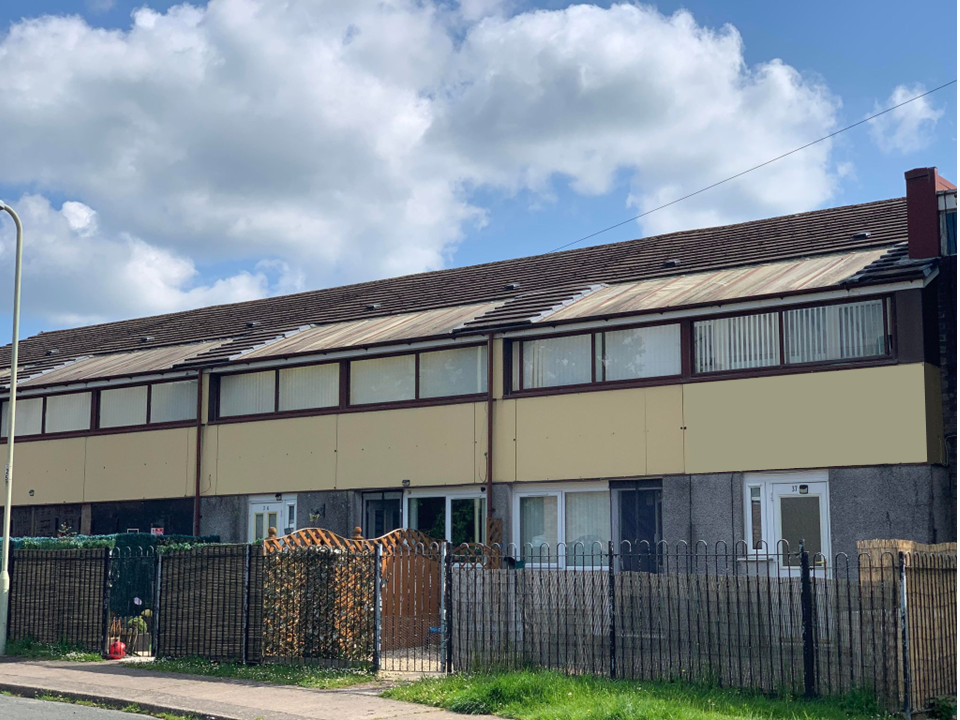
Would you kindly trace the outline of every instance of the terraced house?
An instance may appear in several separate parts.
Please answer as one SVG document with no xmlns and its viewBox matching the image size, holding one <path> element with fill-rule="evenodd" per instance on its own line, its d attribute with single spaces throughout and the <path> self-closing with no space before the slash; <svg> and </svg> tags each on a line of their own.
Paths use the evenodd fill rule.
<svg viewBox="0 0 960 720">
<path fill-rule="evenodd" d="M 16 535 L 51 534 L 63 523 L 81 532 L 198 532 L 240 542 L 313 525 L 348 534 L 359 525 L 368 538 L 405 525 L 445 540 L 547 544 L 620 540 L 774 543 L 782 538 L 825 553 L 854 552 L 856 540 L 890 536 L 934 543 L 955 539 L 956 437 L 956 188 L 930 168 L 906 172 L 906 197 L 160 316 L 39 334 L 23 342 L 13 529 Z"/>
</svg>

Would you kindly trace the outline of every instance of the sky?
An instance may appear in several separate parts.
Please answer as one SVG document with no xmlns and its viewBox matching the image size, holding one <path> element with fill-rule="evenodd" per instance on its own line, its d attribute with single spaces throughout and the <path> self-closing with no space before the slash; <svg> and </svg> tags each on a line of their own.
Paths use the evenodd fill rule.
<svg viewBox="0 0 960 720">
<path fill-rule="evenodd" d="M 421 0 L 220 0 L 191 4 L 139 0 L 5 0 L 0 9 L 0 195 L 19 212 L 25 224 L 22 330 L 25 334 L 547 252 L 751 167 L 957 78 L 956 4 L 941 2 L 571 4 L 555 1 Z M 904 195 L 903 171 L 934 164 L 946 178 L 957 178 L 956 85 L 745 176 L 579 244 L 583 246 Z M 14 255 L 13 223 L 0 217 L 0 340 L 8 338 Z"/>
</svg>

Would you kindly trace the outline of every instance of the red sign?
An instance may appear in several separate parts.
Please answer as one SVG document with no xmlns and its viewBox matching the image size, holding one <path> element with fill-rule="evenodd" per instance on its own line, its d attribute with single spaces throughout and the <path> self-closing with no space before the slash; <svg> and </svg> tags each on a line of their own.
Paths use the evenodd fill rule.
<svg viewBox="0 0 960 720">
<path fill-rule="evenodd" d="M 152 527 L 150 531 L 152 535 L 160 536 L 164 535 L 164 528 L 160 527 Z"/>
</svg>

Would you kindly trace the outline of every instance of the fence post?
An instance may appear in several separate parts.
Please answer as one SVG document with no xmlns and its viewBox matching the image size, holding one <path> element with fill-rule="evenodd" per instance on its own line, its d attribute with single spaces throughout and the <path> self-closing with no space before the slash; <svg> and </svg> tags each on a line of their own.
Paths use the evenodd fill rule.
<svg viewBox="0 0 960 720">
<path fill-rule="evenodd" d="M 901 550 L 898 554 L 899 572 L 899 609 L 903 654 L 902 665 L 904 689 L 903 707 L 905 719 L 910 720 L 912 712 L 912 681 L 910 657 L 908 611 L 905 556 Z"/>
<path fill-rule="evenodd" d="M 250 578 L 251 560 L 251 546 L 249 543 L 245 545 L 244 574 L 243 580 L 244 584 L 243 607 L 241 649 L 241 663 L 246 664 L 248 660 L 249 609 Z"/>
<path fill-rule="evenodd" d="M 608 542 L 608 588 L 609 610 L 609 620 L 608 625 L 610 656 L 610 677 L 614 680 L 617 676 L 616 651 L 616 623 L 615 568 L 614 543 L 612 540 Z"/>
<path fill-rule="evenodd" d="M 101 653 L 105 658 L 109 652 L 109 622 L 111 575 L 112 548 L 104 548 L 102 596 L 103 601 L 102 614 L 102 642 Z"/>
<path fill-rule="evenodd" d="M 380 672 L 381 664 L 381 644 L 382 606 L 381 572 L 383 548 L 381 543 L 377 542 L 375 546 L 374 563 L 374 633 L 372 669 L 374 673 Z"/>
<path fill-rule="evenodd" d="M 452 581 L 453 557 L 449 543 L 444 543 L 444 580 L 443 584 L 444 602 L 442 625 L 444 632 L 444 672 L 448 673 L 452 672 L 453 658 L 452 627 Z"/>
<path fill-rule="evenodd" d="M 814 641 L 814 622 L 813 599 L 809 553 L 803 548 L 802 541 L 800 547 L 801 571 L 801 600 L 802 622 L 804 697 L 809 699 L 816 696 L 816 671 Z"/>
<path fill-rule="evenodd" d="M 155 592 L 153 614 L 153 653 L 155 658 L 160 657 L 160 605 L 161 593 L 162 571 L 162 554 L 159 547 L 155 548 L 156 556 L 155 579 Z"/>
</svg>

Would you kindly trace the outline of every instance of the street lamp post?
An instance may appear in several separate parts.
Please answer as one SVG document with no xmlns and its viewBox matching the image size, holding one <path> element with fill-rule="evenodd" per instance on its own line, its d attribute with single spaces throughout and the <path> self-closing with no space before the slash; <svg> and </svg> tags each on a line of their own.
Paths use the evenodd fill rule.
<svg viewBox="0 0 960 720">
<path fill-rule="evenodd" d="M 17 214 L 11 207 L 0 201 L 0 211 L 6 211 L 13 219 L 16 229 L 16 252 L 13 315 L 12 346 L 10 362 L 10 388 L 7 453 L 7 460 L 5 476 L 5 499 L 3 519 L 2 556 L 2 569 L 0 569 L 0 657 L 6 654 L 10 585 L 9 563 L 10 553 L 10 537 L 12 506 L 12 494 L 17 382 L 20 306 L 23 236 L 22 224 Z"/>
</svg>

